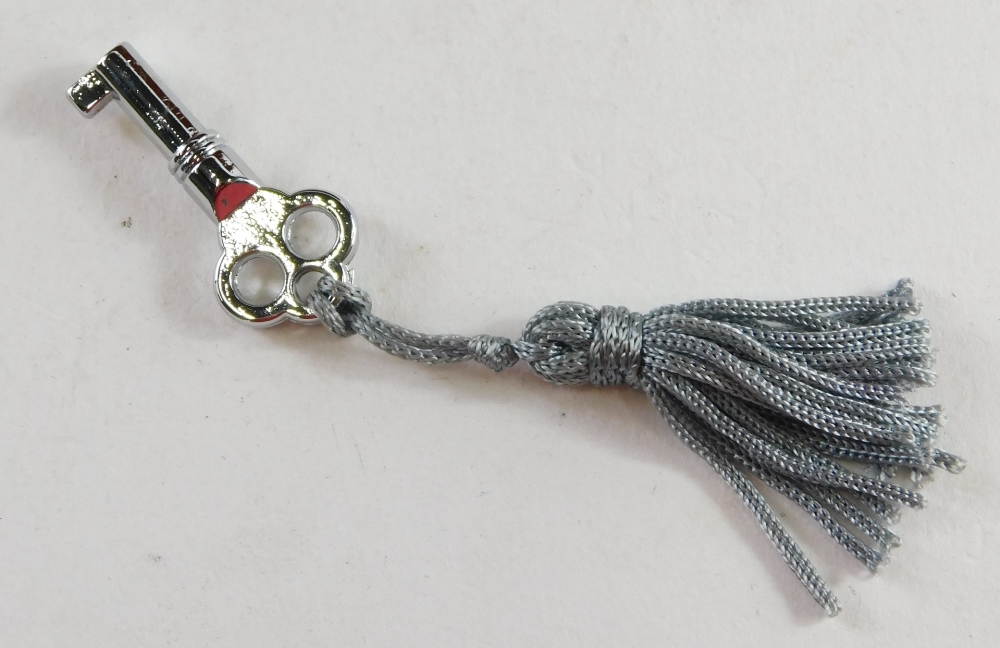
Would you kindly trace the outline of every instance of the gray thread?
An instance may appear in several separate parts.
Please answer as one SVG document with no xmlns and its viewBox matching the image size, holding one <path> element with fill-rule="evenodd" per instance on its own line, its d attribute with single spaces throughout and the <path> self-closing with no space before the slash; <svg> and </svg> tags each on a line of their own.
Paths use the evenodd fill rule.
<svg viewBox="0 0 1000 648">
<path fill-rule="evenodd" d="M 628 385 L 644 392 L 680 437 L 733 487 L 805 588 L 831 616 L 841 609 L 837 600 L 747 474 L 753 476 L 799 505 L 851 554 L 873 571 L 888 560 L 889 552 L 900 540 L 884 526 L 898 519 L 898 504 L 920 509 L 925 501 L 917 491 L 888 481 L 900 467 L 909 470 L 915 485 L 936 466 L 958 473 L 965 461 L 934 446 L 942 417 L 939 408 L 909 405 L 905 397 L 911 389 L 933 383 L 927 321 L 907 318 L 920 312 L 907 279 L 882 296 L 770 301 L 727 299 L 701 300 L 639 314 L 625 308 L 561 302 L 543 308 L 529 320 L 517 342 L 501 336 L 426 335 L 392 324 L 372 314 L 370 298 L 362 289 L 325 277 L 308 299 L 308 305 L 332 332 L 345 337 L 356 334 L 391 355 L 432 365 L 473 360 L 499 372 L 523 360 L 544 380 L 558 384 Z M 842 466 L 838 459 L 858 464 L 860 472 Z"/>
</svg>

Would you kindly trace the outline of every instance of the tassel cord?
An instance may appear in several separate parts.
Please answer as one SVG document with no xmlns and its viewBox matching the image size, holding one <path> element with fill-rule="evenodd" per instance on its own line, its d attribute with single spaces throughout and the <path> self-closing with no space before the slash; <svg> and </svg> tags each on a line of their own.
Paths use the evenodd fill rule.
<svg viewBox="0 0 1000 648">
<path fill-rule="evenodd" d="M 925 500 L 914 488 L 936 466 L 958 473 L 964 466 L 963 460 L 934 446 L 942 418 L 939 408 L 909 405 L 907 392 L 933 382 L 928 322 L 913 317 L 920 312 L 908 279 L 879 297 L 845 297 L 767 302 L 735 299 L 700 300 L 640 314 L 624 308 L 562 302 L 543 308 L 530 319 L 516 342 L 502 336 L 427 335 L 388 322 L 373 314 L 367 293 L 350 285 L 324 277 L 306 303 L 332 332 L 345 337 L 355 334 L 394 356 L 433 365 L 473 360 L 499 372 L 524 360 L 540 378 L 558 384 L 629 385 L 644 392 L 685 444 L 712 466 L 743 500 L 801 584 L 831 616 L 840 610 L 838 601 L 749 477 L 792 500 L 818 522 L 837 543 L 874 572 L 900 540 L 884 525 L 898 519 L 898 504 L 921 509 Z M 889 480 L 899 468 L 910 469 L 914 489 Z"/>
</svg>

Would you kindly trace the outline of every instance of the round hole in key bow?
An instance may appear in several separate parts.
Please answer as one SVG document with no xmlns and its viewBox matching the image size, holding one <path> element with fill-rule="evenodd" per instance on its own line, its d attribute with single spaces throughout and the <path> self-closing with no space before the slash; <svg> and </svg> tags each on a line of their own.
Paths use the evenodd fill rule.
<svg viewBox="0 0 1000 648">
<path fill-rule="evenodd" d="M 340 235 L 339 227 L 332 215 L 323 210 L 316 208 L 306 208 L 290 216 L 286 222 L 282 232 L 282 236 L 290 251 L 297 256 L 306 260 L 313 260 L 318 259 L 328 254 L 338 242 Z"/>
<path fill-rule="evenodd" d="M 327 275 L 323 272 L 316 270 L 309 270 L 299 275 L 295 282 L 295 293 L 301 304 L 305 304 L 310 294 L 315 290 L 320 279 Z"/>
<path fill-rule="evenodd" d="M 276 301 L 284 291 L 286 276 L 283 266 L 272 256 L 265 254 L 256 254 L 248 257 L 239 262 L 234 268 L 231 281 L 233 290 L 239 300 L 250 306 L 259 307 L 266 306 Z"/>
</svg>

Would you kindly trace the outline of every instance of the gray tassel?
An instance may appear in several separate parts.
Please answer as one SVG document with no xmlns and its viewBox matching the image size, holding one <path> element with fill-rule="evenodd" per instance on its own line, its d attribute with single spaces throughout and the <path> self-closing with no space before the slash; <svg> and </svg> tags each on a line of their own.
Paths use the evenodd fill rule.
<svg viewBox="0 0 1000 648">
<path fill-rule="evenodd" d="M 644 392 L 684 442 L 711 465 L 736 491 L 805 588 L 830 616 L 840 611 L 839 603 L 752 481 L 750 475 L 797 503 L 843 547 L 873 572 L 887 561 L 889 551 L 900 541 L 886 526 L 897 518 L 899 505 L 921 509 L 924 498 L 914 490 L 890 481 L 899 469 L 907 469 L 915 485 L 936 466 L 959 473 L 965 462 L 934 446 L 941 420 L 940 408 L 909 405 L 908 391 L 933 383 L 927 321 L 910 317 L 920 311 L 908 279 L 880 297 L 845 297 L 788 301 L 706 300 L 658 308 L 644 315 L 621 308 L 562 302 L 541 309 L 526 325 L 519 341 L 495 336 L 425 335 L 394 325 L 372 314 L 368 294 L 351 285 L 324 278 L 307 302 L 331 331 L 342 336 L 356 334 L 396 357 L 432 364 L 475 360 L 499 372 L 523 360 L 543 379 L 558 384 L 629 385 Z"/>
</svg>

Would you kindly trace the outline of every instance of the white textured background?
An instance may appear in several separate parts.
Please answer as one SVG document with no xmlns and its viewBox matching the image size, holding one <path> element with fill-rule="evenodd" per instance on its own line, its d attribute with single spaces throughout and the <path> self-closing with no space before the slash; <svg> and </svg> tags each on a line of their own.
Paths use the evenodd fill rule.
<svg viewBox="0 0 1000 648">
<path fill-rule="evenodd" d="M 1 646 L 373 646 L 992 645 L 998 631 L 1000 502 L 997 260 L 1000 141 L 1000 6 L 984 2 L 307 2 L 4 2 L 0 24 L 0 296 L 0 642 Z M 549 301 L 572 299 L 642 308 L 700 297 L 784 298 L 878 292 L 911 275 L 935 329 L 940 385 L 916 398 L 944 403 L 951 416 L 942 445 L 971 459 L 964 476 L 940 475 L 924 489 L 932 504 L 899 524 L 904 543 L 878 577 L 869 577 L 809 520 L 778 503 L 846 608 L 829 621 L 801 588 L 728 487 L 678 440 L 638 393 L 549 387 L 522 368 L 497 377 L 481 367 L 424 368 L 313 328 L 248 329 L 230 320 L 216 304 L 211 280 L 218 253 L 213 227 L 167 172 L 166 163 L 117 107 L 83 121 L 64 98 L 64 90 L 119 40 L 130 40 L 206 126 L 220 130 L 260 176 L 282 190 L 322 187 L 346 197 L 364 220 L 355 267 L 379 314 L 424 331 L 517 334 L 523 321 Z"/>
</svg>

